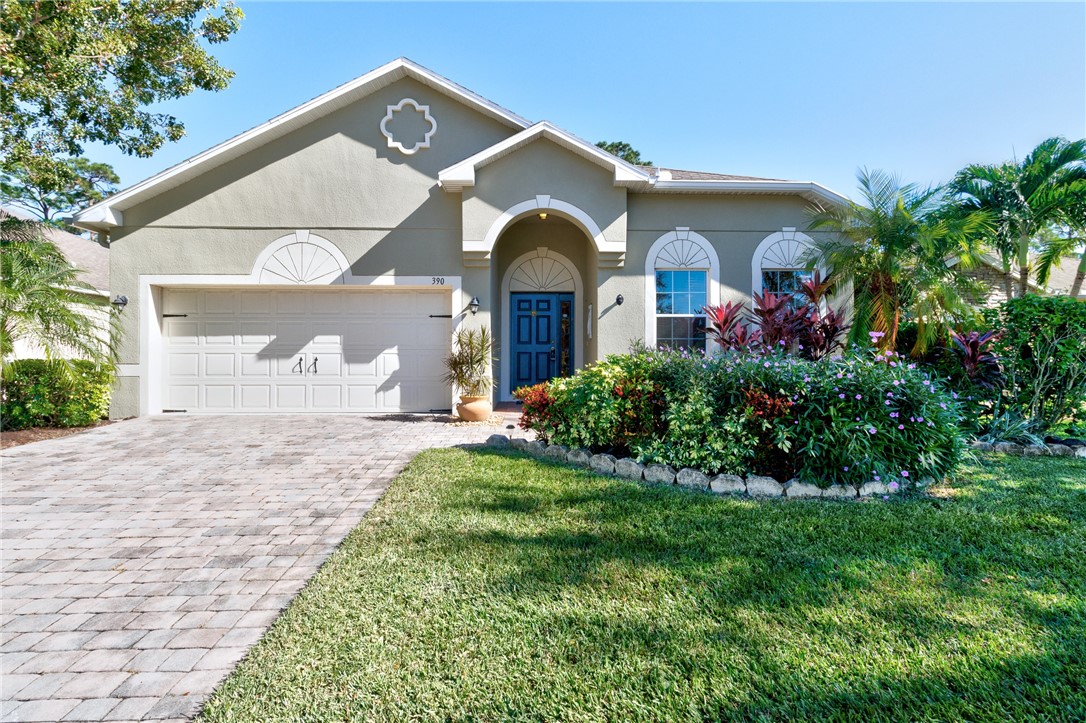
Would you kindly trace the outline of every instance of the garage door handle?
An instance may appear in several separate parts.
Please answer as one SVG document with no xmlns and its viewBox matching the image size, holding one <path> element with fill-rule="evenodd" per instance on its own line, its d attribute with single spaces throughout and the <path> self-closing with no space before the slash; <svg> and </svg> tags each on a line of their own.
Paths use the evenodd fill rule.
<svg viewBox="0 0 1086 723">
<path fill-rule="evenodd" d="M 317 373 L 317 364 L 318 358 L 314 357 L 311 365 L 307 372 L 313 374 Z"/>
<path fill-rule="evenodd" d="M 296 373 L 301 374 L 303 373 L 303 358 L 300 356 L 296 364 L 292 369 L 292 373 Z"/>
</svg>

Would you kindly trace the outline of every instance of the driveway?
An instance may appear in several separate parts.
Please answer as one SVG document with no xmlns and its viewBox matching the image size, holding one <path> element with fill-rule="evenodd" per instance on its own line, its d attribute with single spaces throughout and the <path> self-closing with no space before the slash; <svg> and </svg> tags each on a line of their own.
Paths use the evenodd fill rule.
<svg viewBox="0 0 1086 723">
<path fill-rule="evenodd" d="M 126 421 L 70 437 L 13 448 L 2 452 L 2 607 L 0 611 L 0 719 L 5 721 L 114 720 L 183 720 L 191 717 L 346 535 L 369 510 L 409 459 L 422 448 L 483 441 L 493 433 L 524 434 L 503 428 L 452 425 L 428 416 L 378 417 L 349 416 L 167 416 Z"/>
</svg>

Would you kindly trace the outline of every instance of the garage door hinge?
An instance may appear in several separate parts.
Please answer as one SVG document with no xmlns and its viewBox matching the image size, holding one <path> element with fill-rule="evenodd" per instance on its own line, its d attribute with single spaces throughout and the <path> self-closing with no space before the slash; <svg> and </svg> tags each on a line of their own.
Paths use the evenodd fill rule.
<svg viewBox="0 0 1086 723">
<path fill-rule="evenodd" d="M 431 314 L 430 313 L 429 318 L 452 318 L 452 314 Z"/>
<path fill-rule="evenodd" d="M 163 314 L 162 317 L 165 318 L 187 318 L 187 314 Z"/>
</svg>

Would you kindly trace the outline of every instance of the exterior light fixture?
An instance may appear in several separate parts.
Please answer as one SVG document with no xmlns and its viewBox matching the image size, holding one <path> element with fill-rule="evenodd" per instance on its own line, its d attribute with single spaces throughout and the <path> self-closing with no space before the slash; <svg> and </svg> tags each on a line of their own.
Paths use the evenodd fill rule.
<svg viewBox="0 0 1086 723">
<path fill-rule="evenodd" d="M 117 295 L 110 303 L 116 307 L 118 311 L 122 311 L 128 303 L 128 298 L 124 295 Z"/>
<path fill-rule="evenodd" d="M 616 305 L 621 306 L 624 302 L 624 297 L 622 294 L 618 294 L 616 298 L 616 302 L 615 300 Z"/>
<path fill-rule="evenodd" d="M 468 307 L 472 315 L 475 316 L 480 308 L 480 301 L 477 296 L 473 296 L 469 303 Z"/>
<path fill-rule="evenodd" d="M 546 220 L 548 216 L 548 213 L 544 212 L 540 212 L 538 215 L 541 221 L 542 220 Z"/>
</svg>

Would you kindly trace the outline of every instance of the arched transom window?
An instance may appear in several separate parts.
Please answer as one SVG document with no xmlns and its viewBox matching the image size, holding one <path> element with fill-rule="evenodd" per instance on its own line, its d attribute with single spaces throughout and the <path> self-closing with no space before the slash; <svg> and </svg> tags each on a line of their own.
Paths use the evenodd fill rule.
<svg viewBox="0 0 1086 723">
<path fill-rule="evenodd" d="M 752 293 L 759 294 L 765 291 L 796 297 L 802 283 L 811 278 L 812 272 L 807 270 L 808 255 L 813 247 L 813 239 L 793 228 L 784 228 L 781 232 L 777 232 L 765 238 L 758 246 L 752 261 Z"/>
<path fill-rule="evenodd" d="M 719 261 L 715 251 L 706 238 L 684 227 L 679 228 L 660 237 L 651 247 L 646 260 L 646 296 L 647 302 L 646 341 L 650 346 L 706 350 L 706 316 L 703 307 L 719 302 Z"/>
</svg>

